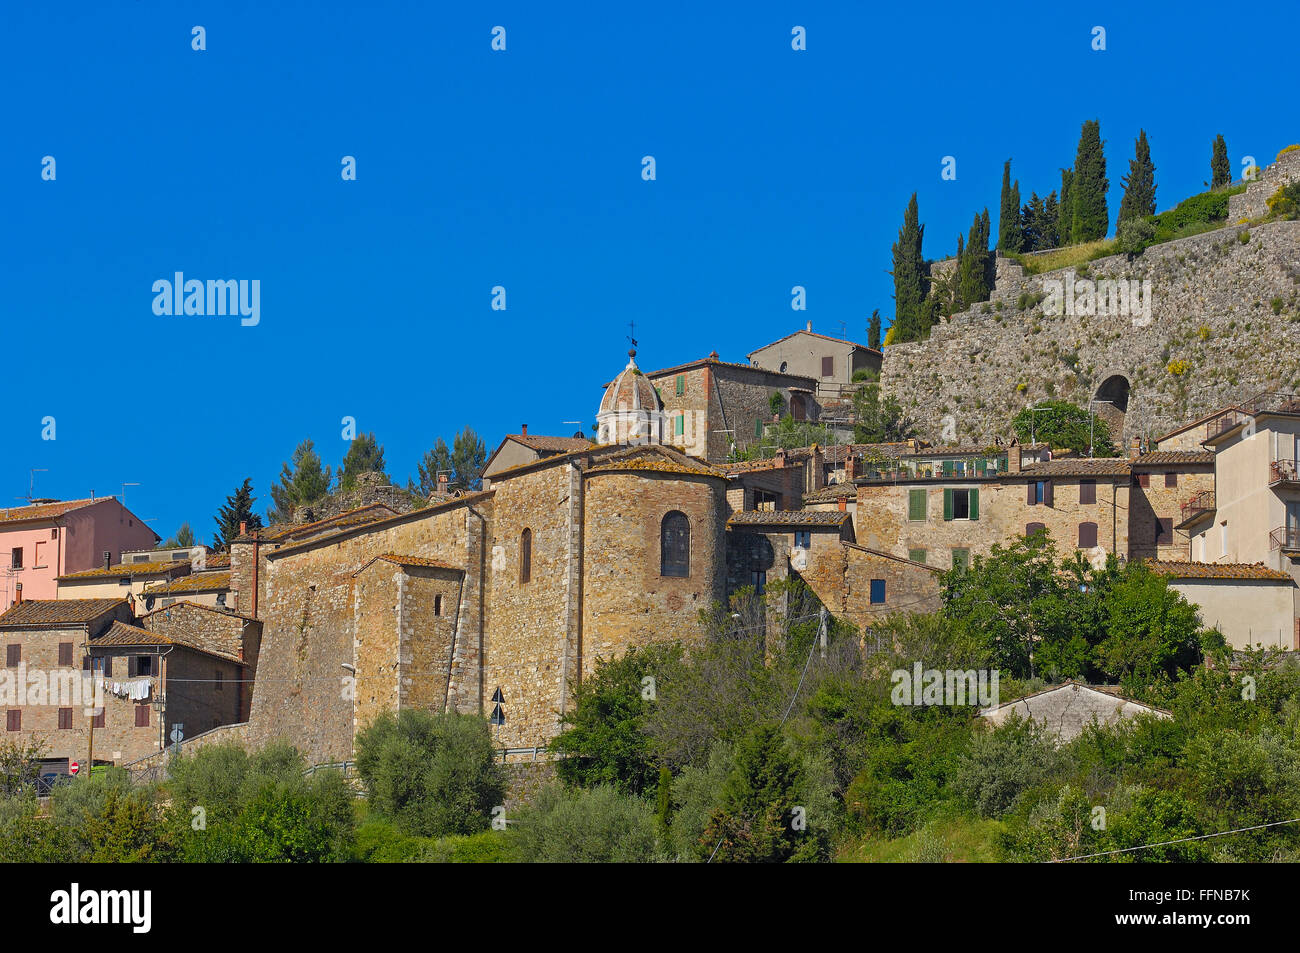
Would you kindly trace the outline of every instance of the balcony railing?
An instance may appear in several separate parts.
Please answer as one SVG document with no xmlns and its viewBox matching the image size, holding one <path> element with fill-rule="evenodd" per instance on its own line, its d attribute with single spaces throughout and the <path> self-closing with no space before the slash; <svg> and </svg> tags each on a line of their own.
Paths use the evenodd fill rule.
<svg viewBox="0 0 1300 953">
<path fill-rule="evenodd" d="M 1269 466 L 1269 486 L 1276 486 L 1280 484 L 1291 484 L 1300 483 L 1300 474 L 1297 470 L 1297 461 L 1284 459 L 1271 462 Z"/>
<path fill-rule="evenodd" d="M 1205 490 L 1197 492 L 1180 506 L 1180 523 L 1198 514 L 1214 510 L 1216 505 L 1215 490 Z"/>
<path fill-rule="evenodd" d="M 1006 468 L 980 467 L 968 467 L 964 469 L 947 470 L 931 467 L 890 469 L 868 468 L 858 473 L 858 479 L 874 482 L 894 482 L 920 480 L 947 481 L 959 481 L 980 478 L 995 478 L 1008 472 Z"/>
<path fill-rule="evenodd" d="M 1284 526 L 1274 529 L 1270 534 L 1270 549 L 1275 551 L 1280 549 L 1286 551 L 1300 550 L 1300 527 L 1292 526 Z"/>
<path fill-rule="evenodd" d="M 1220 434 L 1246 422 L 1258 414 L 1269 412 L 1275 413 L 1300 414 L 1300 395 L 1283 392 L 1263 392 L 1252 397 L 1210 421 L 1206 426 L 1207 440 L 1212 439 Z"/>
</svg>

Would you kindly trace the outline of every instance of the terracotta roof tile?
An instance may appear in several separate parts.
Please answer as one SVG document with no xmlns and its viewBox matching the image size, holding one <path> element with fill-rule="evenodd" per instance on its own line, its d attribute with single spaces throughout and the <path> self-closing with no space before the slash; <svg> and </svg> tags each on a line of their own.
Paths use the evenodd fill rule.
<svg viewBox="0 0 1300 953">
<path fill-rule="evenodd" d="M 1122 476 L 1130 474 L 1130 461 L 1126 458 L 1068 458 L 1030 464 L 1023 466 L 1019 474 L 1026 476 L 1081 476 L 1104 475 Z M 1006 474 L 1013 481 L 1017 474 Z"/>
<path fill-rule="evenodd" d="M 1180 561 L 1166 561 L 1150 560 L 1146 562 L 1152 571 L 1177 578 L 1231 579 L 1250 579 L 1292 582 L 1292 577 L 1285 572 L 1269 568 L 1262 564 L 1203 563 Z"/>
<path fill-rule="evenodd" d="M 1156 451 L 1144 454 L 1130 461 L 1132 466 L 1137 467 L 1148 465 L 1173 465 L 1184 464 L 1203 465 L 1207 464 L 1213 465 L 1215 461 L 1215 454 L 1211 451 Z"/>
<path fill-rule="evenodd" d="M 506 439 L 512 440 L 539 452 L 554 452 L 563 453 L 591 448 L 596 444 L 586 438 L 568 437 L 559 437 L 535 435 L 512 434 L 507 435 Z"/>
<path fill-rule="evenodd" d="M 206 572 L 194 574 L 175 580 L 146 587 L 143 591 L 143 595 L 170 595 L 180 593 L 192 593 L 214 591 L 225 591 L 230 589 L 231 572 Z"/>
<path fill-rule="evenodd" d="M 178 639 L 145 629 L 126 624 L 118 620 L 104 634 L 90 640 L 90 646 L 92 650 L 110 647 L 124 647 L 148 645 L 157 646 L 177 646 L 240 664 L 245 664 L 235 655 L 216 651 L 185 640 Z"/>
<path fill-rule="evenodd" d="M 136 576 L 166 574 L 175 569 L 181 569 L 188 573 L 190 566 L 189 561 L 156 561 L 144 563 L 122 564 L 77 572 L 57 577 L 58 581 L 78 581 L 105 578 L 132 577 Z"/>
<path fill-rule="evenodd" d="M 0 626 L 20 627 L 26 625 L 84 624 L 94 620 L 126 602 L 122 599 L 66 599 L 62 600 L 27 600 L 14 605 L 0 616 Z"/>
<path fill-rule="evenodd" d="M 27 506 L 0 509 L 0 523 L 32 520 L 51 519 L 81 508 L 114 499 L 111 495 L 92 499 L 39 503 Z"/>
<path fill-rule="evenodd" d="M 802 510 L 789 510 L 785 511 L 746 511 L 732 514 L 727 525 L 840 526 L 852 518 L 847 512 L 822 512 Z"/>
<path fill-rule="evenodd" d="M 440 569 L 463 572 L 462 568 L 440 560 L 424 557 L 391 553 L 385 553 L 371 558 L 352 575 L 357 575 L 376 561 L 383 561 L 403 567 L 415 567 Z"/>
</svg>

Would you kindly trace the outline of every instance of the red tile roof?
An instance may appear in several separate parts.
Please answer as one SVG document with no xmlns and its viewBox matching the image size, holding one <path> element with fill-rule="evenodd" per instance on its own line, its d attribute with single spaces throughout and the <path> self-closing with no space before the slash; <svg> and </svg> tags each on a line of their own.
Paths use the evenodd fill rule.
<svg viewBox="0 0 1300 953">
<path fill-rule="evenodd" d="M 1180 561 L 1169 561 L 1149 560 L 1147 563 L 1152 571 L 1177 578 L 1232 579 L 1250 579 L 1292 582 L 1292 577 L 1285 572 L 1268 568 L 1261 563 L 1247 564 L 1217 563 L 1203 563 Z"/>
<path fill-rule="evenodd" d="M 89 623 L 124 604 L 124 599 L 102 599 L 26 600 L 12 606 L 0 616 L 0 627 L 21 627 L 31 625 L 73 625 Z"/>
<path fill-rule="evenodd" d="M 0 523 L 34 520 L 53 519 L 75 510 L 113 499 L 112 495 L 92 499 L 39 503 L 27 506 L 0 509 Z"/>
<path fill-rule="evenodd" d="M 204 647 L 189 641 L 175 638 L 124 623 L 118 620 L 103 634 L 90 640 L 91 651 L 108 647 L 156 646 L 170 646 L 179 647 L 239 664 L 245 664 L 238 656 Z"/>
<path fill-rule="evenodd" d="M 231 572 L 225 572 L 204 572 L 183 577 L 179 579 L 146 587 L 142 594 L 148 596 L 165 595 L 173 595 L 179 593 L 218 592 L 230 590 Z"/>
<path fill-rule="evenodd" d="M 82 581 L 111 578 L 170 574 L 172 570 L 178 569 L 188 573 L 190 566 L 189 561 L 157 561 L 144 563 L 122 564 L 81 571 L 56 577 L 59 582 L 74 581 Z"/>
<path fill-rule="evenodd" d="M 384 561 L 398 566 L 441 569 L 459 572 L 463 572 L 462 568 L 443 561 L 437 560 L 431 558 L 391 553 L 384 553 L 371 558 L 358 569 L 353 575 L 358 575 L 377 561 Z"/>
<path fill-rule="evenodd" d="M 1212 451 L 1197 451 L 1179 450 L 1177 451 L 1156 451 L 1140 455 L 1130 461 L 1131 465 L 1136 467 L 1148 465 L 1214 465 L 1215 455 Z"/>
<path fill-rule="evenodd" d="M 847 512 L 827 512 L 800 510 L 786 511 L 747 511 L 735 513 L 728 519 L 728 525 L 739 525 L 820 526 L 841 526 L 852 518 Z"/>
</svg>

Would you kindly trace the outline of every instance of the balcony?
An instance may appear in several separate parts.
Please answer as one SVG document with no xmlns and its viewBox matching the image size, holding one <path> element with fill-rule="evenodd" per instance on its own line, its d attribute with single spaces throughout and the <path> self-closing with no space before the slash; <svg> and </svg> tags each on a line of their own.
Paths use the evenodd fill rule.
<svg viewBox="0 0 1300 953">
<path fill-rule="evenodd" d="M 1270 547 L 1271 551 L 1295 552 L 1300 550 L 1300 527 L 1295 526 L 1275 528 L 1270 534 Z"/>
<path fill-rule="evenodd" d="M 1297 460 L 1277 460 L 1271 462 L 1269 466 L 1269 487 L 1300 487 L 1300 473 L 1297 469 Z"/>
<path fill-rule="evenodd" d="M 1215 490 L 1203 490 L 1195 494 L 1180 505 L 1180 525 L 1192 518 L 1206 512 L 1213 512 L 1216 507 Z"/>
<path fill-rule="evenodd" d="M 858 481 L 885 483 L 927 480 L 937 482 L 949 482 L 995 478 L 1006 475 L 1007 471 L 1005 464 L 1001 468 L 993 467 L 969 466 L 962 468 L 945 469 L 928 465 L 918 467 L 884 468 L 866 467 L 857 476 Z"/>
</svg>

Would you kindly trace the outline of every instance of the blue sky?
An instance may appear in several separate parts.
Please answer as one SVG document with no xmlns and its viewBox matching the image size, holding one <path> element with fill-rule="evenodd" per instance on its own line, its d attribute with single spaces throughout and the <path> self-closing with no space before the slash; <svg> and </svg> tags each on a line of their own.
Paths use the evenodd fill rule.
<svg viewBox="0 0 1300 953">
<path fill-rule="evenodd" d="M 1150 137 L 1161 210 L 1203 188 L 1214 134 L 1225 134 L 1236 175 L 1246 154 L 1266 163 L 1300 135 L 1292 62 L 1269 39 L 1294 35 L 1300 14 L 1282 6 L 1254 15 L 1211 4 L 941 5 L 659 3 L 601 10 L 586 4 L 113 2 L 97 5 L 5 5 L 0 24 L 6 90 L 0 170 L 8 367 L 0 477 L 2 505 L 17 505 L 37 467 L 36 495 L 68 498 L 128 490 L 127 504 L 165 538 L 185 519 L 207 541 L 217 506 L 248 475 L 263 507 L 281 464 L 304 436 L 335 466 L 346 451 L 340 420 L 349 415 L 384 443 L 391 475 L 403 484 L 433 440 L 472 425 L 492 448 L 505 432 L 572 433 L 572 419 L 591 424 L 605 382 L 623 365 L 632 320 L 646 370 L 718 353 L 729 361 L 812 320 L 815 330 L 863 339 L 872 308 L 893 316 L 889 255 L 909 193 L 918 191 L 927 257 L 947 256 L 982 207 L 996 218 L 1002 161 L 1010 157 L 1024 197 L 1056 189 L 1085 119 L 1101 119 L 1114 215 L 1139 127 Z M 242 328 L 237 318 L 154 315 L 152 283 L 180 271 L 188 277 L 260 279 L 261 323 Z M 807 312 L 790 310 L 791 286 L 807 288 Z M 356 156 L 357 181 L 341 180 L 342 156 Z M 655 156 L 657 181 L 641 180 L 641 156 Z M 807 51 L 791 51 L 793 26 L 807 28 Z M 943 156 L 957 158 L 957 180 L 940 180 Z M 493 26 L 506 27 L 506 52 L 490 50 Z M 506 287 L 507 311 L 490 310 L 494 285 Z M 206 51 L 191 50 L 192 26 L 206 28 Z M 1091 50 L 1093 26 L 1106 27 L 1107 50 Z M 42 181 L 41 161 L 54 156 L 57 179 Z M 56 418 L 56 440 L 41 440 L 44 417 Z"/>
</svg>

